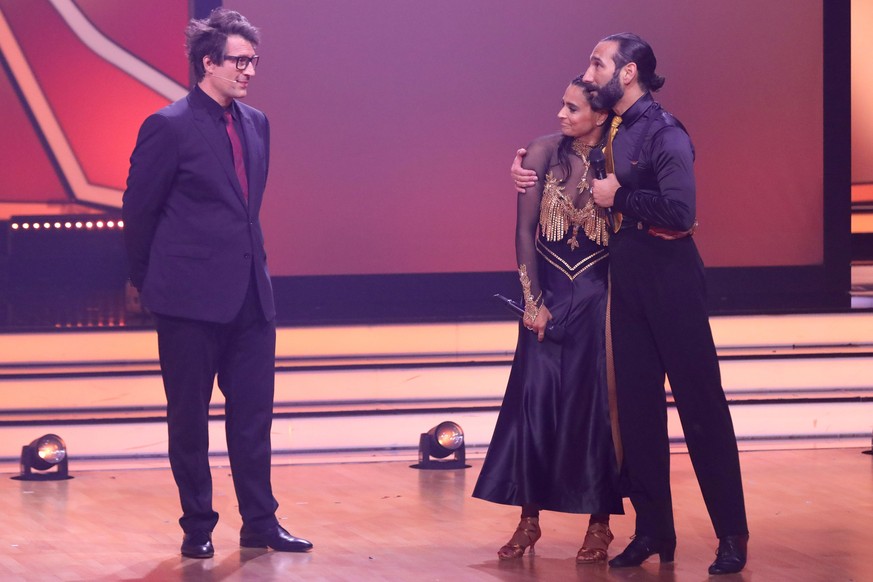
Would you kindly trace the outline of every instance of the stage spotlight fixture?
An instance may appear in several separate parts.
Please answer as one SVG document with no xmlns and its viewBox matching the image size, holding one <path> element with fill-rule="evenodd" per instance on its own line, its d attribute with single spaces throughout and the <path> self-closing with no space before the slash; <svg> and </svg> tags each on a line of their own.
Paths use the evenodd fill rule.
<svg viewBox="0 0 873 582">
<path fill-rule="evenodd" d="M 420 434 L 419 449 L 419 463 L 411 467 L 421 469 L 461 469 L 469 467 L 465 462 L 465 451 L 464 432 L 458 424 L 450 421 L 444 421 L 432 428 L 428 432 Z"/>
<path fill-rule="evenodd" d="M 11 478 L 22 480 L 63 480 L 72 478 L 68 473 L 68 451 L 63 439 L 54 434 L 46 434 L 36 439 L 22 448 L 20 463 L 20 475 Z"/>
</svg>

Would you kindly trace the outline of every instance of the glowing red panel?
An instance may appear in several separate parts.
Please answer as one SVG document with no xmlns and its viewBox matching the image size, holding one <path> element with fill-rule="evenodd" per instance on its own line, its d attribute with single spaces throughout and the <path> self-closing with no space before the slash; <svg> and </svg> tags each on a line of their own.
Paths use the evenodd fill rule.
<svg viewBox="0 0 873 582">
<path fill-rule="evenodd" d="M 33 0 L 25 3 L 8 0 L 0 0 L 0 6 L 82 168 L 91 183 L 123 190 L 128 162 L 140 124 L 147 115 L 167 104 L 168 100 L 129 76 L 87 48 L 71 31 L 59 15 L 45 0 Z"/>
<path fill-rule="evenodd" d="M 187 61 L 184 50 L 184 41 L 182 33 L 189 19 L 188 3 L 177 0 L 150 0 L 146 2 L 108 2 L 104 0 L 75 0 L 77 4 L 93 24 L 116 43 L 170 77 L 183 86 L 187 86 L 189 79 Z M 165 33 L 172 38 L 164 38 Z"/>
<path fill-rule="evenodd" d="M 0 103 L 3 113 L 3 137 L 0 141 L 0 175 L 3 183 L 0 189 L 0 200 L 8 202 L 57 201 L 67 200 L 67 195 L 25 111 L 6 74 L 0 74 Z"/>
</svg>

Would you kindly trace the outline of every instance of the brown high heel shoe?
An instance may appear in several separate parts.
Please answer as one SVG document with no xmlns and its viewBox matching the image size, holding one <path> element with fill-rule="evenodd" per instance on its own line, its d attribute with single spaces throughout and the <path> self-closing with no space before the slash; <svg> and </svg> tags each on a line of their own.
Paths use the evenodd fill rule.
<svg viewBox="0 0 873 582">
<path fill-rule="evenodd" d="M 591 523 L 587 531 L 582 546 L 577 553 L 576 560 L 577 564 L 587 564 L 605 561 L 607 558 L 607 551 L 609 544 L 613 541 L 614 537 L 606 523 Z"/>
<path fill-rule="evenodd" d="M 530 547 L 530 554 L 535 555 L 534 545 L 541 538 L 541 531 L 538 522 L 538 517 L 523 517 L 509 542 L 502 547 L 497 552 L 499 559 L 504 560 L 516 559 L 522 557 L 527 547 Z"/>
</svg>

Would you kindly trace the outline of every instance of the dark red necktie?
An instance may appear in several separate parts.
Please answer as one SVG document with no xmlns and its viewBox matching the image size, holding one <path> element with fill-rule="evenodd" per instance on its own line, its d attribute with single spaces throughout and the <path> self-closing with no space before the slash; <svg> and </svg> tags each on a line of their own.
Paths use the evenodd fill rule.
<svg viewBox="0 0 873 582">
<path fill-rule="evenodd" d="M 236 131 L 231 114 L 229 110 L 224 110 L 224 117 L 227 132 L 232 148 L 235 171 L 239 181 L 245 200 L 248 201 L 248 184 L 241 142 L 239 136 Z"/>
</svg>

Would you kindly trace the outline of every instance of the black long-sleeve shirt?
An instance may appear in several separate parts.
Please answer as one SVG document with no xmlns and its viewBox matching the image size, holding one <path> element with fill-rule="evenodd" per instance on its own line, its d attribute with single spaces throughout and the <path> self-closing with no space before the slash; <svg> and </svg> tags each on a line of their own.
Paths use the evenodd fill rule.
<svg viewBox="0 0 873 582">
<path fill-rule="evenodd" d="M 670 114 L 663 110 L 647 92 L 622 115 L 622 121 L 613 143 L 616 176 L 621 186 L 615 194 L 614 209 L 625 214 L 625 225 L 629 226 L 638 220 L 648 225 L 684 232 L 693 226 L 696 215 L 696 189 L 693 169 L 694 148 L 684 126 Z M 639 145 L 642 136 L 643 140 L 636 165 L 632 163 Z"/>
</svg>

